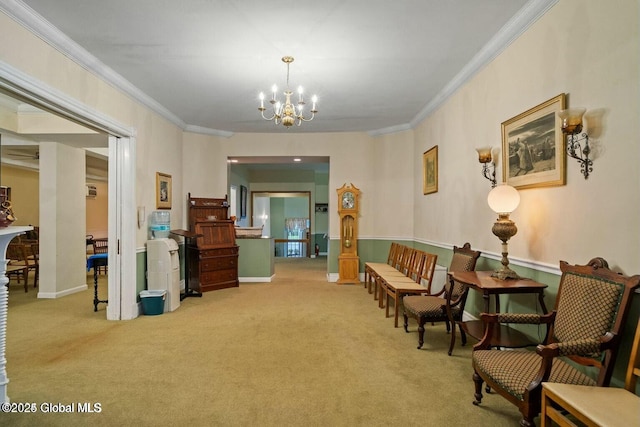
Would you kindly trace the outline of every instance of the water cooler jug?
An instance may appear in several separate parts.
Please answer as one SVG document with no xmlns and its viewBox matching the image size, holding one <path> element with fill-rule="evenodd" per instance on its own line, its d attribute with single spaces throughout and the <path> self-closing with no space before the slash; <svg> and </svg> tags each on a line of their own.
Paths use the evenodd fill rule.
<svg viewBox="0 0 640 427">
<path fill-rule="evenodd" d="M 170 229 L 170 211 L 154 211 L 152 213 L 149 226 L 150 230 L 150 239 L 168 238 Z"/>
<path fill-rule="evenodd" d="M 167 238 L 158 238 L 147 241 L 147 281 L 149 290 L 167 290 L 167 295 L 165 302 L 164 312 L 173 311 L 179 307 L 180 303 L 180 267 L 178 249 L 178 245 L 175 240 Z"/>
</svg>

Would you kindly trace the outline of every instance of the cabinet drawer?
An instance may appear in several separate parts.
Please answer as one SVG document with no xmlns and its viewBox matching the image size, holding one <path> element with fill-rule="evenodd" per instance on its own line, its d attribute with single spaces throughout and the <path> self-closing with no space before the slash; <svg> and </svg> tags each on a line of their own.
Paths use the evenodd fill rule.
<svg viewBox="0 0 640 427">
<path fill-rule="evenodd" d="M 233 247 L 214 249 L 210 249 L 200 250 L 199 253 L 200 258 L 203 259 L 209 257 L 229 255 L 234 255 L 238 254 L 238 246 Z"/>
<path fill-rule="evenodd" d="M 203 259 L 201 260 L 200 265 L 201 271 L 203 272 L 233 268 L 237 267 L 237 256 L 224 256 L 222 257 L 215 257 Z"/>
<path fill-rule="evenodd" d="M 234 269 L 228 269 L 226 270 L 221 270 L 206 272 L 201 273 L 200 278 L 201 284 L 204 285 L 215 283 L 237 280 L 237 271 Z"/>
</svg>

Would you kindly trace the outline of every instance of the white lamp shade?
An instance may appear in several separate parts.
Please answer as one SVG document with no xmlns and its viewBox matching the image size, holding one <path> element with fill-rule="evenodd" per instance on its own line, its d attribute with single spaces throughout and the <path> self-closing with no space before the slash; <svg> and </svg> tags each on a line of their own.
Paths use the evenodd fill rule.
<svg viewBox="0 0 640 427">
<path fill-rule="evenodd" d="M 487 200 L 490 207 L 493 211 L 499 214 L 507 214 L 513 212 L 518 207 L 520 200 L 520 196 L 517 190 L 513 187 L 506 184 L 501 184 L 492 189 L 488 195 L 488 199 Z"/>
</svg>

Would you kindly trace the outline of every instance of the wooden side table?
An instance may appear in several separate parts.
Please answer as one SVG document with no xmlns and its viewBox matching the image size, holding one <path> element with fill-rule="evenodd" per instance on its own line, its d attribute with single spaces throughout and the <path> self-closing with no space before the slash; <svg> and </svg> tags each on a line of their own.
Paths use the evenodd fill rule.
<svg viewBox="0 0 640 427">
<path fill-rule="evenodd" d="M 538 294 L 538 299 L 545 314 L 548 312 L 544 300 L 544 291 L 547 285 L 528 279 L 510 279 L 502 280 L 491 277 L 492 271 L 480 271 L 458 272 L 450 272 L 452 278 L 474 290 L 482 293 L 484 304 L 484 312 L 490 313 L 490 300 L 493 295 L 495 299 L 495 312 L 500 313 L 500 303 L 499 296 L 503 294 Z M 500 328 L 494 328 L 494 339 L 505 347 L 525 347 L 534 344 L 526 335 L 506 325 L 500 325 Z M 482 320 L 459 322 L 466 334 L 478 340 L 482 338 L 485 329 Z"/>
</svg>

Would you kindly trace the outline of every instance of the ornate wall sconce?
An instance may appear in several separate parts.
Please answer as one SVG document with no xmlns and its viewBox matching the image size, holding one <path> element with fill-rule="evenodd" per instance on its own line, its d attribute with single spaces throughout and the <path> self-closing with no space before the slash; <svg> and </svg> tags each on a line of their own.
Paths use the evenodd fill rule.
<svg viewBox="0 0 640 427">
<path fill-rule="evenodd" d="M 581 172 L 584 176 L 586 180 L 592 170 L 593 161 L 589 157 L 591 150 L 589 146 L 589 138 L 586 132 L 578 136 L 583 128 L 583 116 L 586 111 L 584 108 L 575 108 L 558 111 L 558 115 L 561 120 L 561 125 L 562 131 L 566 138 L 567 144 L 567 154 L 571 157 L 579 161 L 581 168 Z M 584 149 L 579 143 L 584 140 Z"/>
<path fill-rule="evenodd" d="M 483 166 L 482 169 L 482 173 L 485 178 L 492 182 L 492 188 L 495 188 L 497 183 L 496 178 L 496 173 L 495 169 L 496 165 L 492 158 L 492 147 L 484 147 L 475 149 L 478 151 L 479 161 Z"/>
<path fill-rule="evenodd" d="M 502 241 L 502 259 L 501 261 L 502 267 L 491 275 L 501 280 L 510 279 L 520 279 L 519 275 L 509 267 L 508 252 L 508 240 L 517 233 L 517 228 L 515 224 L 509 217 L 512 212 L 519 206 L 520 198 L 518 191 L 514 188 L 506 184 L 501 184 L 490 191 L 487 201 L 491 209 L 499 216 L 492 228 L 492 233 Z"/>
</svg>

